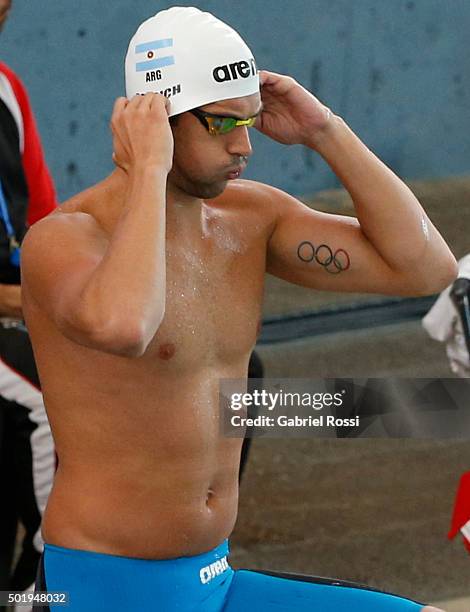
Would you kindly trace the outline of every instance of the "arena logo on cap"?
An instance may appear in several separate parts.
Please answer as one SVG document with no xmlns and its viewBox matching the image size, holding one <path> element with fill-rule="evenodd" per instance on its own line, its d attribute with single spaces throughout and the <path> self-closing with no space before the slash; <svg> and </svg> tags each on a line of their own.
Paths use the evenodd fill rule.
<svg viewBox="0 0 470 612">
<path fill-rule="evenodd" d="M 254 58 L 252 58 L 248 61 L 244 60 L 223 65 L 216 67 L 213 71 L 213 77 L 216 82 L 222 83 L 240 78 L 248 78 L 252 76 L 256 76 L 257 71 Z"/>
<path fill-rule="evenodd" d="M 135 53 L 138 57 L 140 55 L 142 56 L 142 61 L 136 61 L 136 72 L 144 72 L 152 70 L 157 70 L 175 64 L 175 60 L 173 55 L 168 55 L 156 58 L 156 51 L 160 49 L 171 48 L 173 47 L 173 38 L 161 39 L 139 44 L 135 46 Z M 143 57 L 147 58 L 143 61 Z"/>
</svg>

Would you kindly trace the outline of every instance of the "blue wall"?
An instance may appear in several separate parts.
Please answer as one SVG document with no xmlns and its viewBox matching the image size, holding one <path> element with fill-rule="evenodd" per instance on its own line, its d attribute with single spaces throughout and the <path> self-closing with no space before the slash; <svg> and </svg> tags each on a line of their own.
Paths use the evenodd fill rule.
<svg viewBox="0 0 470 612">
<path fill-rule="evenodd" d="M 267 0 L 205 1 L 197 2 L 199 8 L 209 10 L 238 29 L 252 48 L 260 67 L 291 74 L 346 119 L 363 140 L 403 177 L 412 178 L 467 173 L 470 166 L 470 4 L 469 0 Z M 48 159 L 61 200 L 103 178 L 111 169 L 111 142 L 108 125 L 114 99 L 123 93 L 123 63 L 128 41 L 141 21 L 170 4 L 152 0 L 46 0 L 14 0 L 14 10 L 0 38 L 0 57 L 17 71 L 29 89 Z M 283 147 L 257 134 L 253 138 L 255 153 L 247 177 L 265 181 L 299 195 L 337 185 L 337 180 L 318 156 L 302 147 Z M 180 2 L 187 6 L 196 2 Z"/>
</svg>

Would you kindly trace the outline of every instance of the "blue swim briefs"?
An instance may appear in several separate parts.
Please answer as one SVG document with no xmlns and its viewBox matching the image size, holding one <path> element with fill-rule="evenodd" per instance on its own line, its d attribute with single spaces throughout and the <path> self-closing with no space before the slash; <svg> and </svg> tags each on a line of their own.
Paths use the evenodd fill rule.
<svg viewBox="0 0 470 612">
<path fill-rule="evenodd" d="M 233 570 L 228 563 L 229 547 L 227 540 L 213 550 L 199 555 L 166 560 L 147 560 L 65 548 L 46 544 L 41 558 L 35 591 L 68 592 L 69 604 L 65 606 L 50 604 L 34 610 L 73 612 L 302 612 L 419 612 L 424 605 L 401 597 L 385 593 L 363 586 L 337 580 L 249 570 Z"/>
</svg>

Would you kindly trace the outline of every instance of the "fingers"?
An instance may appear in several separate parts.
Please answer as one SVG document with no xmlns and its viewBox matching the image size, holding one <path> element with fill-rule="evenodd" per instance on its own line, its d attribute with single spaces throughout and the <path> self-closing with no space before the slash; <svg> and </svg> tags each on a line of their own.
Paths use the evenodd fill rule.
<svg viewBox="0 0 470 612">
<path fill-rule="evenodd" d="M 119 115 L 123 112 L 126 107 L 128 103 L 128 102 L 127 98 L 123 97 L 118 97 L 120 98 L 117 98 L 114 105 L 112 114 L 111 119 L 111 127 L 116 120 Z"/>
<path fill-rule="evenodd" d="M 283 76 L 279 74 L 265 70 L 261 70 L 259 73 L 260 82 L 261 86 L 268 86 L 277 84 Z"/>
<path fill-rule="evenodd" d="M 271 93 L 276 97 L 285 95 L 298 85 L 292 77 L 267 71 L 261 71 L 260 76 L 261 84 L 261 93 L 262 97 Z"/>
<path fill-rule="evenodd" d="M 168 98 L 161 94 L 152 93 L 145 95 L 149 95 L 148 101 L 151 109 L 154 110 L 159 110 L 164 107 L 168 116 L 171 107 L 171 103 Z"/>
<path fill-rule="evenodd" d="M 112 160 L 116 167 L 120 168 L 124 170 L 125 170 L 125 166 L 123 165 L 115 152 L 113 150 L 112 156 Z"/>
<path fill-rule="evenodd" d="M 110 122 L 110 129 L 114 136 L 116 136 L 116 127 L 118 123 L 120 117 L 129 103 L 128 99 L 124 97 L 119 97 L 115 102 Z"/>
<path fill-rule="evenodd" d="M 135 96 L 129 100 L 122 98 L 116 100 L 111 121 L 111 128 L 113 136 L 113 145 L 114 151 L 113 160 L 116 165 L 124 169 L 129 168 L 138 160 L 153 163 L 161 164 L 170 169 L 173 157 L 173 138 L 168 119 L 170 106 L 168 100 L 161 94 L 151 92 Z"/>
<path fill-rule="evenodd" d="M 124 97 L 119 97 L 115 102 L 112 114 L 112 119 L 115 119 L 127 109 L 132 110 L 155 107 L 160 108 L 163 103 L 168 113 L 170 109 L 170 103 L 169 99 L 162 95 L 153 92 L 149 92 L 145 94 L 137 94 L 130 100 Z"/>
<path fill-rule="evenodd" d="M 139 108 L 142 104 L 142 102 L 145 96 L 139 95 L 141 94 L 137 94 L 131 98 L 126 108 L 127 109 L 131 110 L 135 110 Z"/>
<path fill-rule="evenodd" d="M 254 126 L 256 130 L 262 130 L 263 124 L 263 120 L 264 118 L 261 112 L 256 118 Z"/>
<path fill-rule="evenodd" d="M 127 107 L 130 110 L 139 110 L 139 112 L 151 111 L 159 113 L 165 108 L 165 115 L 169 114 L 171 106 L 171 102 L 168 98 L 161 94 L 153 92 L 148 92 L 145 94 L 138 94 L 132 98 Z"/>
<path fill-rule="evenodd" d="M 153 92 L 148 92 L 145 94 L 138 94 L 131 100 L 139 107 L 151 108 L 155 106 L 160 107 L 168 99 L 161 94 Z"/>
<path fill-rule="evenodd" d="M 113 114 L 120 112 L 127 106 L 128 102 L 129 102 L 127 98 L 123 97 L 118 97 L 115 102 L 113 110 Z"/>
<path fill-rule="evenodd" d="M 120 119 L 125 112 L 128 118 L 129 113 L 138 111 L 141 113 L 147 111 L 153 111 L 160 114 L 162 107 L 165 109 L 165 116 L 169 116 L 171 105 L 169 99 L 160 94 L 149 92 L 145 94 L 138 94 L 129 100 L 124 97 L 119 97 L 115 102 L 110 123 L 111 130 L 114 136 L 117 136 L 116 126 L 120 123 Z"/>
<path fill-rule="evenodd" d="M 165 108 L 168 115 L 170 114 L 171 108 L 171 102 L 169 98 L 165 97 L 164 98 Z"/>
</svg>

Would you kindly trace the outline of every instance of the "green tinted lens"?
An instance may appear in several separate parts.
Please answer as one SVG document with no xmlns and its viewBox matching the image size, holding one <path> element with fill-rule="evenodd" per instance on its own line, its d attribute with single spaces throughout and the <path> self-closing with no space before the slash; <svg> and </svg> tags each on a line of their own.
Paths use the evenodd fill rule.
<svg viewBox="0 0 470 612">
<path fill-rule="evenodd" d="M 205 118 L 209 127 L 209 132 L 214 135 L 224 134 L 231 131 L 236 125 L 236 120 L 231 118 L 221 117 L 214 117 L 206 116 Z"/>
<path fill-rule="evenodd" d="M 254 117 L 244 120 L 238 120 L 234 118 L 225 118 L 224 122 L 225 126 L 223 128 L 221 133 L 226 133 L 232 131 L 236 127 L 240 126 L 253 127 L 256 121 L 256 117 Z"/>
<path fill-rule="evenodd" d="M 220 128 L 218 133 L 224 134 L 229 132 L 233 130 L 237 125 L 237 120 L 233 118 L 221 118 L 220 121 Z"/>
<path fill-rule="evenodd" d="M 226 134 L 232 131 L 235 127 L 239 126 L 243 126 L 252 127 L 256 121 L 256 117 L 251 118 L 247 120 L 237 120 L 236 118 L 228 117 L 212 117 L 207 115 L 205 117 L 209 127 L 209 132 L 214 135 Z"/>
</svg>

